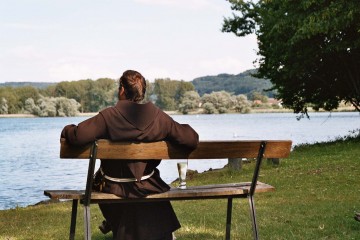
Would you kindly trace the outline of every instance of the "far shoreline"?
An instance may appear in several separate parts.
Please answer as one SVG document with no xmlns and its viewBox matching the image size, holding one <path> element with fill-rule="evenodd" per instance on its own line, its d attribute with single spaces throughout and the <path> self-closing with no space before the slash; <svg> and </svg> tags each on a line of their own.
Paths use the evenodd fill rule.
<svg viewBox="0 0 360 240">
<path fill-rule="evenodd" d="M 250 109 L 252 110 L 248 113 L 242 113 L 234 112 L 222 113 L 225 114 L 244 114 L 244 115 L 248 114 L 252 114 L 273 113 L 287 113 L 302 114 L 300 113 L 294 113 L 292 109 Z M 40 117 L 32 114 L 28 114 L 22 113 L 24 114 L 0 114 L 0 118 L 37 118 Z M 330 111 L 325 111 L 323 110 L 317 111 L 310 109 L 308 111 L 309 113 L 320 112 L 326 112 L 330 113 L 335 112 L 356 112 L 356 109 L 351 107 L 342 107 L 329 112 Z M 203 115 L 204 113 L 198 111 L 192 112 L 188 114 L 182 114 L 181 112 L 175 111 L 163 111 L 169 115 Z M 75 116 L 73 117 L 90 117 L 94 116 L 98 114 L 98 112 L 90 112 L 86 113 L 79 113 Z M 208 115 L 217 115 L 220 113 L 215 113 L 217 114 L 205 114 Z"/>
</svg>

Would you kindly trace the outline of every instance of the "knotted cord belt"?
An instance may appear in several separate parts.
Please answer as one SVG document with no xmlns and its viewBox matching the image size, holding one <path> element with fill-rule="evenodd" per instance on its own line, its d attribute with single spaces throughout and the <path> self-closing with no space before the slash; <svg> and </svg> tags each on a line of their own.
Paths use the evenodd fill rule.
<svg viewBox="0 0 360 240">
<path fill-rule="evenodd" d="M 105 174 L 102 169 L 101 167 L 100 170 L 100 171 L 103 177 L 108 180 L 115 182 L 123 183 L 130 182 L 135 182 L 138 180 L 135 178 L 116 178 L 105 175 Z M 142 176 L 140 180 L 145 180 L 149 178 L 154 174 L 154 169 L 150 174 Z"/>
</svg>

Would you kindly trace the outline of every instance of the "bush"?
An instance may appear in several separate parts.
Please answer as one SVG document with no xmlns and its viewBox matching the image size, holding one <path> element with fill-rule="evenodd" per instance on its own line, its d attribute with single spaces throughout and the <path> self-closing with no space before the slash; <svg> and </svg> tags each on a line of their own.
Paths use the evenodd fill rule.
<svg viewBox="0 0 360 240">
<path fill-rule="evenodd" d="M 75 116 L 79 113 L 78 109 L 79 109 L 81 105 L 74 99 L 69 99 L 62 97 L 58 98 L 57 99 L 57 115 L 61 117 L 70 116 Z"/>
<path fill-rule="evenodd" d="M 25 102 L 25 112 L 33 114 L 37 116 L 44 117 L 54 117 L 58 116 L 62 117 L 69 116 L 75 116 L 79 113 L 78 109 L 82 106 L 74 99 L 68 99 L 64 97 L 52 98 L 42 96 L 37 102 L 37 105 L 32 98 L 28 98 Z"/>
<path fill-rule="evenodd" d="M 218 110 L 218 112 L 221 114 L 229 112 L 228 111 L 228 109 L 224 107 L 220 107 Z"/>
<path fill-rule="evenodd" d="M 56 98 L 53 98 L 43 97 L 38 100 L 38 104 L 39 108 L 38 116 L 45 117 L 53 117 L 57 116 L 56 105 Z"/>
<path fill-rule="evenodd" d="M 199 94 L 195 91 L 188 91 L 184 93 L 184 94 L 179 105 L 179 111 L 180 111 L 184 114 L 186 114 L 198 108 L 200 102 L 200 98 Z"/>
<path fill-rule="evenodd" d="M 203 107 L 204 111 L 204 113 L 209 114 L 213 114 L 217 112 L 217 111 L 213 104 L 209 102 L 205 102 L 207 103 L 204 103 L 202 107 Z"/>
<path fill-rule="evenodd" d="M 0 105 L 0 114 L 8 114 L 8 109 L 7 100 L 5 98 L 1 98 Z"/>
<path fill-rule="evenodd" d="M 236 112 L 245 113 L 251 112 L 250 111 L 250 105 L 251 105 L 248 100 L 246 96 L 247 95 L 240 94 L 235 97 L 235 106 L 234 108 Z"/>
</svg>

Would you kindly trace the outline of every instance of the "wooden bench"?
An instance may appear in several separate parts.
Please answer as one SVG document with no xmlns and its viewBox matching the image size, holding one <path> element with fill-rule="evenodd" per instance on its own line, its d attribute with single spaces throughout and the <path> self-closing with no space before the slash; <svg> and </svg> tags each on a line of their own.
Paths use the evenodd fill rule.
<svg viewBox="0 0 360 240">
<path fill-rule="evenodd" d="M 250 213 L 253 227 L 254 239 L 258 239 L 258 227 L 256 222 L 256 218 L 254 200 L 254 193 L 274 191 L 275 187 L 258 181 L 260 166 L 263 158 L 284 158 L 288 157 L 291 147 L 291 141 L 287 140 L 276 141 L 272 140 L 266 141 L 201 141 L 196 150 L 190 153 L 186 153 L 180 148 L 168 142 L 140 143 L 132 142 L 114 142 L 107 140 L 99 140 L 86 146 L 80 147 L 71 146 L 63 139 L 61 139 L 61 146 L 60 157 L 68 159 L 89 159 L 89 163 L 86 187 L 85 191 L 71 190 L 47 190 L 43 193 L 52 199 L 65 199 L 73 201 L 71 218 L 70 233 L 70 239 L 74 239 L 75 234 L 76 220 L 78 202 L 84 205 L 85 239 L 91 239 L 90 216 L 90 203 L 97 203 L 131 202 L 175 200 L 217 199 L 222 198 L 227 199 L 227 214 L 225 235 L 226 239 L 230 239 L 230 233 L 232 214 L 232 204 L 233 198 L 248 198 L 250 207 Z M 92 191 L 93 176 L 95 168 L 96 159 L 118 159 L 118 158 L 139 160 L 146 159 L 211 159 L 256 158 L 256 163 L 252 179 L 248 182 L 241 182 L 229 184 L 221 184 L 189 187 L 184 190 L 173 188 L 169 191 L 164 193 L 151 195 L 145 198 L 135 199 L 131 199 L 121 198 L 116 195 Z"/>
</svg>

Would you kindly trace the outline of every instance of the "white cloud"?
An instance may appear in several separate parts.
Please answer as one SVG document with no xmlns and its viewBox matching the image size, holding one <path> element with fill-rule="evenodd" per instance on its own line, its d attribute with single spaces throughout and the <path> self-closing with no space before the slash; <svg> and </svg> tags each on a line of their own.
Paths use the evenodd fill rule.
<svg viewBox="0 0 360 240">
<path fill-rule="evenodd" d="M 112 71 L 105 69 L 101 69 L 101 68 L 84 64 L 74 63 L 61 63 L 63 64 L 58 64 L 50 66 L 48 70 L 48 73 L 50 77 L 56 81 L 67 81 L 85 79 L 96 79 L 104 77 L 115 78 L 117 77 L 118 73 L 113 73 Z"/>
<path fill-rule="evenodd" d="M 199 62 L 199 67 L 203 69 L 208 72 L 209 75 L 212 74 L 226 73 L 233 74 L 237 74 L 246 70 L 254 68 L 254 66 L 247 61 L 245 62 L 239 59 L 231 57 L 222 57 L 224 58 L 220 58 L 208 60 L 203 60 Z"/>
<path fill-rule="evenodd" d="M 8 57 L 15 58 L 23 60 L 30 60 L 34 61 L 38 60 L 43 59 L 45 58 L 44 54 L 38 49 L 35 46 L 31 45 L 18 45 L 8 50 L 7 52 Z"/>
<path fill-rule="evenodd" d="M 143 74 L 145 78 L 151 81 L 155 80 L 156 79 L 167 78 L 179 80 L 175 77 L 179 75 L 177 72 L 170 69 L 168 69 L 160 67 L 145 67 L 143 68 L 139 68 L 141 69 L 141 73 Z"/>
<path fill-rule="evenodd" d="M 140 71 L 147 79 L 166 78 L 189 81 L 197 77 L 222 73 L 238 73 L 253 67 L 251 62 L 255 59 L 253 49 L 256 49 L 256 38 L 238 38 L 230 34 L 221 33 L 220 28 L 223 16 L 230 12 L 230 5 L 228 1 L 210 0 L 135 0 L 131 1 L 111 1 L 111 4 L 104 6 L 100 4 L 91 3 L 86 5 L 87 11 L 83 11 L 83 4 L 75 3 L 71 7 L 60 4 L 51 3 L 43 5 L 40 12 L 31 12 L 24 8 L 24 15 L 4 15 L 0 25 L 0 33 L 3 39 L 0 48 L 0 73 L 2 77 L 1 81 L 18 81 L 19 79 L 31 81 L 55 81 L 76 80 L 89 78 L 94 79 L 101 77 L 118 78 L 125 69 L 134 69 Z M 100 5 L 103 13 L 89 18 L 94 13 L 99 11 Z M 13 8 L 17 7 L 14 1 L 9 1 L 9 6 Z M 121 15 L 117 10 L 121 8 Z M 68 14 L 62 15 L 65 10 Z"/>
<path fill-rule="evenodd" d="M 37 30 L 45 30 L 53 28 L 50 26 L 45 25 L 33 24 L 17 22 L 12 22 L 14 23 L 4 23 L 0 24 L 0 27 L 5 28 L 20 30 L 32 30 L 30 31 Z"/>
</svg>

